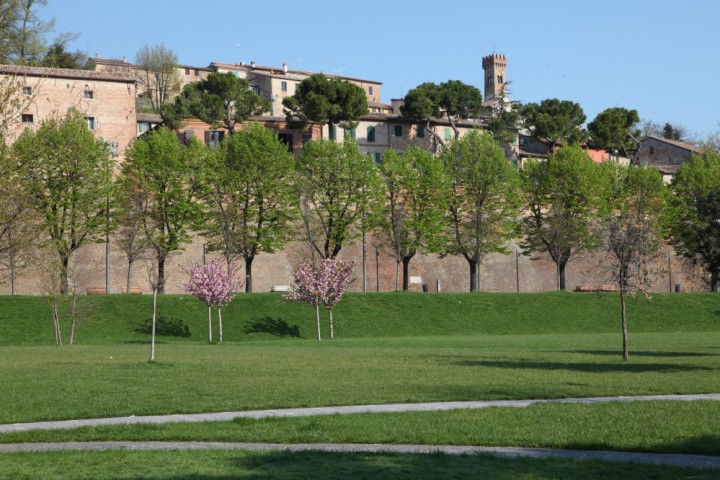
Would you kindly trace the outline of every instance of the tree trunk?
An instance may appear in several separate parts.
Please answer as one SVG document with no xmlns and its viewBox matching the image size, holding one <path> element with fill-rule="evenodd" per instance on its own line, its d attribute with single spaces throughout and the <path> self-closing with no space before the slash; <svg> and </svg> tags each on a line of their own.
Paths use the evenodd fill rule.
<svg viewBox="0 0 720 480">
<path fill-rule="evenodd" d="M 211 308 L 212 307 L 208 306 L 208 329 L 209 339 L 209 343 L 212 343 L 212 329 L 211 312 Z"/>
<path fill-rule="evenodd" d="M 64 256 L 64 254 L 61 258 L 61 273 L 60 271 L 61 277 L 60 276 L 61 284 L 61 294 L 66 295 L 69 291 L 68 275 L 69 265 L 69 256 Z"/>
<path fill-rule="evenodd" d="M 711 270 L 710 291 L 713 292 L 718 292 L 719 290 L 720 278 L 720 269 L 716 269 L 712 271 Z"/>
<path fill-rule="evenodd" d="M 69 345 L 73 345 L 74 341 L 75 328 L 76 324 L 76 315 L 77 297 L 77 293 L 75 288 L 73 287 L 71 306 L 71 328 L 69 341 Z"/>
<path fill-rule="evenodd" d="M 159 294 L 164 294 L 165 272 L 165 255 L 161 256 L 158 256 L 158 274 L 157 283 L 158 281 L 157 292 Z"/>
<path fill-rule="evenodd" d="M 620 291 L 621 309 L 622 326 L 623 340 L 623 360 L 627 361 L 629 357 L 628 336 L 626 314 L 625 296 L 625 292 L 622 286 Z"/>
<path fill-rule="evenodd" d="M 316 305 L 316 317 L 317 337 L 317 341 L 321 341 L 320 321 L 320 316 L 319 305 Z"/>
<path fill-rule="evenodd" d="M 223 343 L 223 328 L 221 312 L 221 307 L 218 307 L 219 330 L 219 343 Z"/>
<path fill-rule="evenodd" d="M 559 290 L 564 291 L 566 290 L 566 269 L 567 261 L 559 261 L 558 266 Z"/>
<path fill-rule="evenodd" d="M 132 274 L 131 270 L 132 270 L 133 261 L 128 261 L 128 267 L 126 279 L 126 293 L 130 293 L 131 289 L 131 284 Z"/>
<path fill-rule="evenodd" d="M 414 255 L 414 254 L 410 255 L 406 255 L 402 257 L 403 273 L 403 291 L 408 291 L 409 287 L 409 264 Z"/>
<path fill-rule="evenodd" d="M 255 256 L 244 256 L 245 264 L 245 293 L 252 293 L 252 264 Z"/>
<path fill-rule="evenodd" d="M 150 362 L 155 362 L 155 350 L 156 328 L 156 322 L 157 300 L 157 292 L 158 294 L 157 288 L 153 288 L 152 313 L 152 324 L 151 341 L 151 345 Z"/>
<path fill-rule="evenodd" d="M 396 266 L 395 285 L 395 290 L 398 291 L 399 289 L 399 279 L 400 261 L 398 260 L 396 260 Z"/>
<path fill-rule="evenodd" d="M 475 260 L 468 259 L 469 266 L 470 270 L 470 292 L 474 292 L 478 290 L 478 262 L 474 261 Z"/>
<path fill-rule="evenodd" d="M 333 320 L 332 309 L 330 309 L 329 312 L 329 318 L 330 334 L 330 338 L 333 339 L 334 339 L 334 329 Z"/>
</svg>

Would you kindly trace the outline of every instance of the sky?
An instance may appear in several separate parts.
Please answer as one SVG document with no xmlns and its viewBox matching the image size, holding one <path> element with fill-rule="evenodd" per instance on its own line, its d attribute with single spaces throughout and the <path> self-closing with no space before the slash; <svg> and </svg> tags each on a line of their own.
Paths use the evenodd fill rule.
<svg viewBox="0 0 720 480">
<path fill-rule="evenodd" d="M 164 44 L 175 52 L 180 64 L 204 67 L 211 62 L 234 63 L 241 61 L 280 67 L 285 61 L 291 68 L 382 81 L 382 102 L 389 103 L 421 83 L 459 80 L 483 89 L 482 57 L 492 53 L 507 55 L 507 75 L 512 99 L 525 103 L 551 98 L 579 102 L 589 122 L 604 109 L 617 106 L 637 110 L 641 119 L 681 126 L 699 140 L 720 130 L 720 2 L 713 0 L 573 0 L 513 0 L 509 2 L 478 0 L 361 0 L 350 2 L 319 0 L 277 0 L 273 1 L 217 0 L 206 2 L 183 0 L 51 0 L 38 11 L 42 19 L 56 18 L 56 33 L 75 32 L 81 35 L 69 47 L 102 58 L 128 59 L 131 63 L 142 45 Z"/>
</svg>

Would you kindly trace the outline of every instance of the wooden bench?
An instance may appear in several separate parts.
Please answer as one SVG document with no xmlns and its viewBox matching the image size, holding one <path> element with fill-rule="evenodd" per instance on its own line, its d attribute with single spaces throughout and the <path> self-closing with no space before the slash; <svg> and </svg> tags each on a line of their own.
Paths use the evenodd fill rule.
<svg viewBox="0 0 720 480">
<path fill-rule="evenodd" d="M 599 285 L 597 289 L 597 291 L 602 292 L 617 292 L 619 288 L 615 285 L 607 284 L 603 284 L 605 285 Z"/>
<path fill-rule="evenodd" d="M 591 286 L 589 285 L 577 285 L 575 289 L 576 292 L 592 292 L 596 290 Z"/>
<path fill-rule="evenodd" d="M 104 287 L 91 287 L 86 289 L 88 290 L 86 291 L 87 295 L 104 295 L 106 292 Z"/>
<path fill-rule="evenodd" d="M 130 287 L 129 293 L 127 287 L 123 287 L 122 291 L 123 293 L 138 294 L 142 294 L 142 290 L 138 287 Z"/>
<path fill-rule="evenodd" d="M 289 288 L 291 287 L 282 285 L 283 286 L 272 286 L 271 288 L 271 292 L 287 292 L 291 289 Z"/>
</svg>

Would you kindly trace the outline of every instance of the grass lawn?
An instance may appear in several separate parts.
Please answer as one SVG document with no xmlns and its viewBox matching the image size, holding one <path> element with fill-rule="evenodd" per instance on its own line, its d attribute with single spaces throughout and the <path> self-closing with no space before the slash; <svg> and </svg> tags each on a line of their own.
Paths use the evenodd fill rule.
<svg viewBox="0 0 720 480">
<path fill-rule="evenodd" d="M 242 295 L 223 311 L 225 344 L 207 344 L 206 309 L 188 296 L 164 296 L 159 306 L 169 333 L 189 331 L 191 336 L 159 336 L 156 364 L 149 364 L 148 334 L 140 333 L 149 316 L 148 296 L 81 297 L 76 345 L 55 348 L 48 304 L 40 298 L 0 296 L 0 423 L 78 418 L 377 403 L 720 392 L 720 296 L 707 294 L 662 295 L 629 306 L 631 361 L 622 362 L 617 296 L 567 293 L 513 294 L 353 294 L 342 300 L 335 313 L 337 339 L 314 341 L 314 311 L 304 306 L 285 303 L 279 294 Z M 91 438 L 216 440 L 286 442 L 368 442 L 530 446 L 719 454 L 720 408 L 713 402 L 660 402 L 647 404 L 577 405 L 540 405 L 530 408 L 424 413 L 340 416 L 185 425 L 141 426 L 3 435 L 0 441 L 79 440 Z M 335 472 L 323 478 L 423 478 L 438 477 L 427 462 L 442 464 L 450 473 L 443 478 L 489 475 L 499 478 L 594 478 L 593 471 L 616 467 L 581 463 L 433 456 L 232 453 L 228 452 L 116 452 L 117 462 L 127 462 L 127 473 L 111 466 L 112 478 L 240 478 L 246 477 L 301 478 L 309 471 Z M 106 460 L 109 453 L 34 454 L 37 464 L 22 454 L 3 455 L 0 478 L 66 478 L 52 468 L 57 455 L 91 465 Z M 154 460 L 196 473 L 191 475 L 159 469 L 138 475 L 135 465 Z M 282 458 L 278 472 L 269 471 L 257 458 Z M 683 472 L 658 466 L 656 478 L 678 478 Z M 78 467 L 72 478 L 92 478 L 91 470 Z M 605 473 L 604 477 L 637 478 L 649 475 Z M 508 461 L 522 470 L 503 477 Z M 12 465 L 22 465 L 15 472 L 36 471 L 25 477 L 13 475 Z M 368 475 L 342 470 L 347 465 Z"/>
<path fill-rule="evenodd" d="M 0 479 L 25 480 L 41 478 L 47 480 L 72 478 L 78 480 L 103 478 L 115 480 L 128 479 L 157 480 L 221 480 L 253 478 L 334 480 L 339 479 L 387 479 L 402 480 L 487 478 L 498 479 L 529 479 L 540 480 L 578 478 L 590 480 L 681 479 L 708 480 L 717 478 L 717 472 L 661 466 L 591 461 L 576 462 L 560 460 L 511 459 L 488 456 L 454 456 L 439 454 L 423 455 L 316 453 L 210 451 L 160 452 L 114 451 L 98 452 L 62 452 L 3 455 L 0 465 Z"/>
</svg>

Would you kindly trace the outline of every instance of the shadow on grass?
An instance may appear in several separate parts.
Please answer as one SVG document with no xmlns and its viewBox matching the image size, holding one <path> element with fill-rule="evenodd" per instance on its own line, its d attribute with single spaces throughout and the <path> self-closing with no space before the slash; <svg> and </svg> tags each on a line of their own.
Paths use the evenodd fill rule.
<svg viewBox="0 0 720 480">
<path fill-rule="evenodd" d="M 652 478 L 659 479 L 682 478 L 711 479 L 717 472 L 712 470 L 706 471 L 666 466 L 591 460 L 579 461 L 552 459 L 507 458 L 486 455 L 404 454 L 298 452 L 255 452 L 241 453 L 229 452 L 213 459 L 223 473 L 190 473 L 172 476 L 160 476 L 152 475 L 137 477 L 141 480 L 155 480 L 160 478 L 172 480 L 226 480 L 240 478 L 271 479 L 304 479 L 311 478 L 315 480 L 356 479 L 381 479 L 408 480 L 446 478 L 532 478 L 539 480 L 562 478 L 581 478 L 590 480 Z"/>
<path fill-rule="evenodd" d="M 464 360 L 450 363 L 453 365 L 475 367 L 488 367 L 512 369 L 545 370 L 562 370 L 597 373 L 618 372 L 643 373 L 650 372 L 672 372 L 711 371 L 716 369 L 708 367 L 700 366 L 655 363 L 651 364 L 637 364 L 630 362 L 626 362 L 614 364 L 596 363 L 539 362 L 535 361 L 505 361 L 483 360 Z"/>
<path fill-rule="evenodd" d="M 268 333 L 277 337 L 292 337 L 301 338 L 299 326 L 295 325 L 290 326 L 288 323 L 281 319 L 277 319 L 267 316 L 259 319 L 254 319 L 250 321 L 245 325 L 244 330 L 245 334 L 260 333 Z"/>
<path fill-rule="evenodd" d="M 131 344 L 144 345 L 149 345 L 151 344 L 151 340 L 126 340 L 122 343 L 133 345 Z M 158 344 L 166 344 L 169 342 L 161 341 L 160 341 L 156 339 L 155 343 Z"/>
<path fill-rule="evenodd" d="M 696 357 L 717 356 L 717 354 L 692 352 L 666 352 L 644 351 L 639 351 L 635 352 L 631 350 L 630 352 L 630 356 L 641 357 Z M 595 355 L 617 356 L 619 357 L 623 354 L 618 350 L 573 350 L 566 353 L 573 353 Z"/>
</svg>

